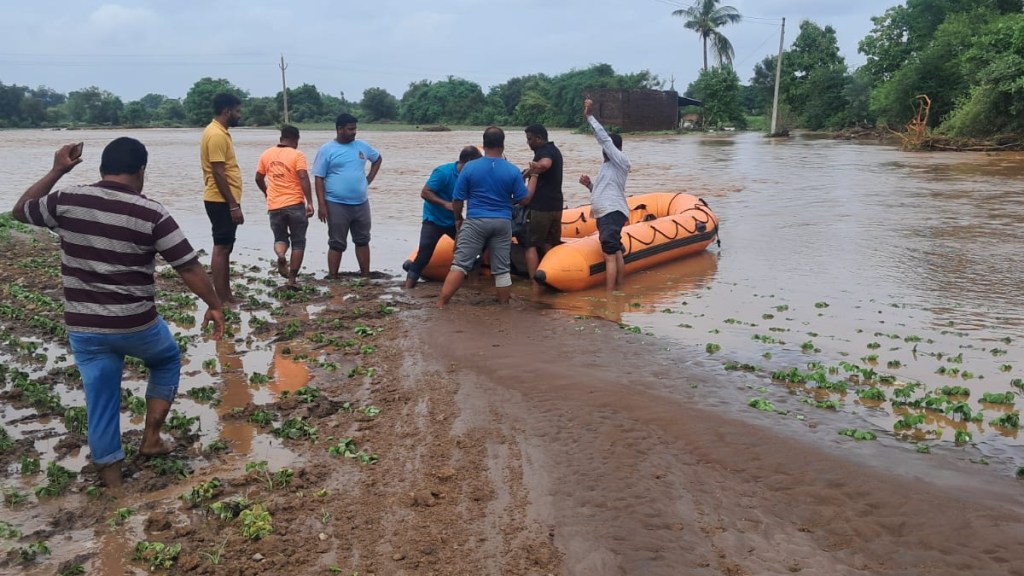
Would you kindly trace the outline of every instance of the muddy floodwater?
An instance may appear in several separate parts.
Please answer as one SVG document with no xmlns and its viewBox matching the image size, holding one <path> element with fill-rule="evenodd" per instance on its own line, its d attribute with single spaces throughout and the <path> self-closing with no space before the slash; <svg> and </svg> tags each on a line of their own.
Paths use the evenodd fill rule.
<svg viewBox="0 0 1024 576">
<path fill-rule="evenodd" d="M 1024 375 L 1024 303 L 1021 299 L 1024 206 L 1018 201 L 1024 184 L 1024 154 L 904 153 L 893 147 L 806 137 L 772 141 L 755 134 L 626 137 L 625 149 L 635 166 L 628 183 L 628 192 L 684 191 L 704 198 L 721 219 L 721 243 L 702 255 L 629 277 L 623 296 L 609 299 L 600 290 L 568 294 L 519 295 L 571 314 L 598 315 L 665 338 L 697 361 L 755 365 L 769 371 L 844 361 L 931 387 L 965 386 L 976 402 L 985 393 L 1022 392 L 1009 384 Z M 362 131 L 359 136 L 379 149 L 385 160 L 370 193 L 373 215 L 372 268 L 396 275 L 417 240 L 422 203 L 418 194 L 432 167 L 453 159 L 462 145 L 480 143 L 479 132 L 406 133 Z M 202 184 L 196 145 L 199 130 L 148 130 L 131 132 L 151 150 L 145 192 L 168 206 L 197 248 L 211 249 L 209 226 L 199 196 Z M 0 141 L 0 203 L 8 205 L 47 168 L 52 150 L 62 142 L 85 140 L 85 161 L 64 183 L 85 183 L 94 179 L 104 143 L 121 132 L 93 131 L 6 131 Z M 258 155 L 277 138 L 271 130 L 235 129 L 233 135 L 245 183 L 243 203 L 247 223 L 240 228 L 234 257 L 240 265 L 266 261 L 273 254 L 262 197 L 252 180 Z M 590 136 L 554 130 L 551 137 L 564 153 L 566 205 L 587 204 L 586 190 L 575 182 L 581 173 L 596 173 L 601 154 Z M 326 266 L 326 226 L 315 220 L 310 227 L 305 269 L 321 276 Z M 987 420 L 973 424 L 973 441 L 1019 445 L 1017 432 L 987 426 Z M 532 156 L 519 129 L 507 132 L 506 156 L 523 166 Z M 304 132 L 300 146 L 311 160 L 330 132 Z M 264 371 L 275 362 L 269 350 L 246 357 L 246 369 Z M 892 425 L 891 415 L 869 411 L 866 415 L 880 425 Z M 1004 406 L 974 404 L 991 415 L 1006 410 Z M 343 258 L 342 270 L 356 268 L 351 254 Z M 963 426 L 939 417 L 933 427 Z M 285 379 L 302 381 L 301 370 Z M 711 346 L 721 348 L 713 355 L 702 354 Z"/>
<path fill-rule="evenodd" d="M 890 146 L 801 136 L 776 140 L 745 134 L 626 136 L 624 149 L 634 165 L 626 192 L 682 191 L 702 197 L 720 218 L 720 241 L 702 254 L 629 276 L 622 294 L 607 295 L 601 288 L 577 293 L 533 292 L 521 278 L 514 289 L 523 315 L 551 309 L 567 318 L 607 318 L 604 329 L 643 334 L 649 346 L 715 376 L 701 386 L 735 388 L 734 403 L 743 410 L 766 409 L 801 391 L 807 405 L 846 416 L 850 429 L 873 430 L 887 439 L 927 445 L 972 445 L 1005 475 L 1024 465 L 1024 441 L 1010 422 L 1024 395 L 1024 225 L 1024 154 L 907 153 Z M 63 143 L 85 141 L 84 161 L 62 184 L 97 181 L 100 150 L 109 139 L 126 133 L 145 142 L 150 153 L 145 194 L 164 203 L 197 249 L 211 250 L 209 225 L 201 202 L 202 182 L 198 159 L 198 128 L 136 131 L 0 131 L 0 207 L 9 208 L 23 190 L 48 170 L 54 149 Z M 255 455 L 275 468 L 293 464 L 294 455 L 277 440 L 246 421 L 222 419 L 231 410 L 274 401 L 283 391 L 296 391 L 309 381 L 310 370 L 271 336 L 257 336 L 253 328 L 271 318 L 265 310 L 243 310 L 236 338 L 218 343 L 193 339 L 189 356 L 217 360 L 215 371 L 186 365 L 190 386 L 216 385 L 223 392 L 217 407 L 182 399 L 175 407 L 200 418 L 203 444 L 218 438 L 231 444 L 242 462 Z M 455 160 L 461 146 L 480 143 L 480 132 L 362 132 L 358 135 L 382 152 L 383 165 L 370 190 L 373 219 L 371 268 L 396 278 L 417 241 L 422 203 L 418 194 L 434 166 Z M 231 130 L 244 178 L 244 215 L 233 259 L 239 268 L 268 266 L 273 246 L 262 197 L 252 180 L 259 154 L 278 139 L 273 130 Z M 555 130 L 550 135 L 564 155 L 566 204 L 572 206 L 588 203 L 587 190 L 575 182 L 581 174 L 596 174 L 602 156 L 591 136 Z M 312 221 L 304 270 L 322 278 L 326 268 L 326 225 Z M 0 405 L 0 422 L 16 439 L 55 425 L 25 418 L 29 410 Z M 70 363 L 67 350 L 51 344 L 40 349 L 46 358 L 20 368 L 38 375 Z M 506 132 L 506 157 L 522 167 L 532 156 L 519 129 Z M 300 147 L 311 160 L 332 132 L 303 132 Z M 862 397 L 852 388 L 867 381 L 884 392 L 884 399 Z M 35 446 L 47 461 L 58 439 L 41 435 Z M 63 460 L 75 470 L 87 463 L 86 448 Z M 65 390 L 65 405 L 82 404 L 81 390 Z M 254 373 L 270 375 L 270 386 L 251 386 Z M 126 428 L 141 428 L 141 420 L 124 414 Z M 344 255 L 342 271 L 356 269 L 352 254 Z M 308 306 L 308 319 L 315 319 L 326 306 Z M 12 352 L 0 352 L 2 363 L 17 364 Z M 120 560 L 110 560 L 110 570 L 124 570 Z M 801 417 L 786 410 L 777 410 L 780 418 Z"/>
</svg>

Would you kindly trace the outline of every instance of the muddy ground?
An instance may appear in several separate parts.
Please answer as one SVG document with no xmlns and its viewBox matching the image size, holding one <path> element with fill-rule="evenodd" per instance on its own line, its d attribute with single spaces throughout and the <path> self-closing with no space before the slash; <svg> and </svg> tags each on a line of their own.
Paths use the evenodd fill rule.
<svg viewBox="0 0 1024 576">
<path fill-rule="evenodd" d="M 751 387 L 749 375 L 714 372 L 652 337 L 626 332 L 613 323 L 540 310 L 521 297 L 505 308 L 492 303 L 487 287 L 468 285 L 445 311 L 433 309 L 437 286 L 428 283 L 407 294 L 397 290 L 397 280 L 380 274 L 369 282 L 308 280 L 323 291 L 304 302 L 285 303 L 273 322 L 259 329 L 265 338 L 294 342 L 296 350 L 314 347 L 322 356 L 310 369 L 319 397 L 291 395 L 275 404 L 246 406 L 223 417 L 247 421 L 262 409 L 275 417 L 260 430 L 268 435 L 294 417 L 317 429 L 314 436 L 281 441 L 295 455 L 290 478 L 277 467 L 245 471 L 261 457 L 211 450 L 186 434 L 171 459 L 184 463 L 188 475 L 165 472 L 166 463 L 130 458 L 125 496 L 117 500 L 91 489 L 96 477 L 87 465 L 64 494 L 5 503 L 4 518 L 26 518 L 21 535 L 0 538 L 1 574 L 131 574 L 155 571 L 173 574 L 518 575 L 565 574 L 709 575 L 814 574 L 986 575 L 1024 574 L 1024 483 L 976 464 L 980 456 L 966 448 L 942 448 L 923 458 L 900 442 L 859 442 L 836 434 L 843 416 L 820 410 L 803 420 L 774 418 L 737 402 L 737 391 Z M 27 308 L 28 314 L 10 313 L 1 320 L 7 333 L 56 341 L 45 305 L 15 303 L 11 285 L 54 296 L 58 280 L 30 262 L 52 262 L 55 245 L 14 236 L 13 257 L 0 261 L 3 302 Z M 136 540 L 182 546 L 176 560 L 166 570 L 132 558 Z M 272 532 L 258 540 L 243 536 L 244 521 L 229 509 L 253 519 L 262 508 L 271 514 Z M 31 441 L 18 441 L 0 457 L 10 476 L 20 457 L 33 455 Z M 70 453 L 85 439 L 66 432 L 61 414 L 51 413 L 52 431 Z M 342 344 L 356 324 L 370 328 L 360 342 L 374 346 L 372 365 L 357 347 Z M 0 391 L 1 401 L 23 407 L 30 403 L 8 380 Z M 45 540 L 52 552 L 28 560 L 22 550 Z M 343 439 L 351 439 L 349 457 L 329 453 Z M 44 380 L 74 383 L 74 374 L 66 371 Z M 309 305 L 327 305 L 312 325 Z M 218 501 L 228 511 L 222 520 L 209 506 Z M 181 291 L 180 283 L 163 278 L 163 289 Z M 125 433 L 126 444 L 138 443 L 138 429 Z M 8 343 L 5 354 L 31 361 Z M 285 330 L 292 320 L 300 320 L 301 330 Z M 119 521 L 118 509 L 134 510 Z M 354 408 L 379 407 L 379 414 Z"/>
</svg>

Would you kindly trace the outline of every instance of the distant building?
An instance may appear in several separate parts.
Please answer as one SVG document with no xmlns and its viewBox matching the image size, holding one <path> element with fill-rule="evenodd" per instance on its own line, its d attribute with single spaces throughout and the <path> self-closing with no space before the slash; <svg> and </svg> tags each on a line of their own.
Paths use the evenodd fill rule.
<svg viewBox="0 0 1024 576">
<path fill-rule="evenodd" d="M 679 96 L 675 90 L 666 91 L 646 89 L 604 89 L 588 92 L 594 102 L 595 114 L 605 126 L 614 126 L 623 132 L 632 132 L 674 130 L 679 126 L 679 107 L 687 105 L 700 105 L 699 101 Z"/>
</svg>

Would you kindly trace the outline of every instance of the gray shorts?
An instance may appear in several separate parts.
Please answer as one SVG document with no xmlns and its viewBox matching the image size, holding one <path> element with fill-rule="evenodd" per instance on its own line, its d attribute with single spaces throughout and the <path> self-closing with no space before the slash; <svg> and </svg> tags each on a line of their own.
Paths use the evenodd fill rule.
<svg viewBox="0 0 1024 576">
<path fill-rule="evenodd" d="M 351 232 L 352 242 L 357 247 L 367 246 L 370 241 L 371 219 L 370 207 L 368 201 L 358 205 L 343 204 L 327 201 L 328 215 L 328 244 L 331 249 L 343 253 L 347 247 L 347 238 Z"/>
<path fill-rule="evenodd" d="M 510 220 L 505 218 L 472 218 L 464 220 L 457 236 L 454 257 L 451 269 L 467 274 L 471 270 L 476 259 L 486 247 L 490 252 L 490 262 L 491 272 L 494 276 L 510 272 L 510 253 L 512 237 Z"/>
<path fill-rule="evenodd" d="M 306 243 L 306 234 L 308 226 L 308 219 L 306 215 L 306 207 L 304 203 L 301 203 L 269 211 L 269 220 L 275 243 L 282 243 L 290 246 L 295 250 L 304 250 Z"/>
</svg>

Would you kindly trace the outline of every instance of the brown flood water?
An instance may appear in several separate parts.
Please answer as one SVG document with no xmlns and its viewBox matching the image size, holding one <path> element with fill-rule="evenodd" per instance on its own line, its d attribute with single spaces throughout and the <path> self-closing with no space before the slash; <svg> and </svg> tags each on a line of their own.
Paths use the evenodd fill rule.
<svg viewBox="0 0 1024 576">
<path fill-rule="evenodd" d="M 985 421 L 969 424 L 974 439 L 998 452 L 1021 443 L 1018 433 L 986 424 L 1007 407 L 977 403 L 983 393 L 1011 392 L 1010 381 L 1024 376 L 1024 307 L 1018 294 L 1024 278 L 1019 251 L 1024 247 L 1024 208 L 1017 200 L 1024 181 L 1024 154 L 904 153 L 893 147 L 805 137 L 771 141 L 755 134 L 626 137 L 626 149 L 634 165 L 628 192 L 685 191 L 703 197 L 721 218 L 721 245 L 704 254 L 631 276 L 623 295 L 608 299 L 602 290 L 533 296 L 521 285 L 518 296 L 571 314 L 600 316 L 663 338 L 663 343 L 701 364 L 721 365 L 727 362 L 755 365 L 767 371 L 805 369 L 810 361 L 833 367 L 844 361 L 932 388 L 957 385 L 972 389 L 972 408 L 985 410 Z M 370 192 L 374 218 L 372 266 L 395 275 L 415 245 L 422 204 L 418 193 L 433 166 L 453 159 L 461 145 L 480 143 L 480 132 L 409 133 L 364 131 L 359 135 L 383 152 L 383 167 Z M 151 153 L 145 193 L 164 202 L 198 248 L 211 249 L 208 225 L 199 197 L 201 185 L 196 146 L 199 130 L 172 129 L 127 132 L 145 141 Z M 85 161 L 64 183 L 94 181 L 102 148 L 115 132 L 4 131 L 0 140 L 0 205 L 8 205 L 48 167 L 53 148 L 66 141 L 85 140 Z M 268 261 L 271 241 L 261 196 L 251 181 L 259 153 L 277 140 L 275 131 L 237 128 L 233 133 L 246 185 L 243 203 L 247 221 L 239 233 L 234 259 L 243 265 Z M 551 135 L 565 156 L 565 200 L 570 207 L 588 202 L 586 190 L 574 182 L 580 173 L 595 173 L 601 157 L 591 137 L 558 130 Z M 250 372 L 285 373 L 288 389 L 303 385 L 302 367 L 276 357 L 269 342 L 243 354 L 202 342 L 198 354 Z M 326 226 L 315 220 L 310 227 L 305 270 L 320 275 L 325 270 Z M 221 411 L 277 393 L 229 383 Z M 506 157 L 523 166 L 531 156 L 519 129 L 507 132 Z M 930 413 L 926 427 L 952 442 L 954 428 L 967 429 L 967 424 Z M 305 132 L 301 147 L 311 159 L 330 132 Z M 876 424 L 890 429 L 896 416 L 871 408 L 859 411 Z M 844 411 L 862 408 L 852 395 L 834 395 Z M 237 440 L 247 443 L 251 434 L 240 428 Z M 341 268 L 351 270 L 355 264 L 347 254 Z M 190 373 L 201 380 L 207 377 L 196 365 Z M 721 346 L 716 354 L 707 354 L 708 344 Z"/>
<path fill-rule="evenodd" d="M 683 191 L 703 197 L 721 219 L 721 244 L 697 256 L 630 276 L 623 294 L 609 297 L 601 290 L 533 295 L 521 280 L 515 294 L 524 304 L 499 313 L 530 314 L 535 306 L 564 315 L 606 318 L 642 335 L 653 356 L 670 355 L 711 378 L 701 386 L 734 389 L 727 409 L 743 413 L 750 398 L 785 399 L 790 393 L 767 378 L 770 371 L 806 370 L 813 361 L 832 368 L 845 361 L 927 387 L 960 386 L 971 388 L 970 408 L 986 414 L 980 422 L 967 422 L 932 411 L 915 439 L 952 446 L 956 429 L 972 433 L 971 441 L 1005 473 L 1024 465 L 1023 442 L 1017 431 L 989 425 L 989 420 L 1017 408 L 980 402 L 983 393 L 1018 392 L 1010 382 L 1024 376 L 1024 307 L 1018 291 L 1024 282 L 1020 253 L 1024 245 L 1024 207 L 1017 201 L 1024 182 L 1024 155 L 902 153 L 893 147 L 802 137 L 771 141 L 754 134 L 626 137 L 625 149 L 634 164 L 628 192 Z M 256 338 L 248 346 L 199 340 L 189 354 L 194 358 L 215 358 L 224 370 L 210 374 L 196 365 L 183 368 L 192 385 L 219 385 L 223 402 L 215 409 L 181 398 L 177 408 L 201 417 L 204 443 L 218 437 L 232 444 L 237 455 L 269 460 L 276 469 L 295 456 L 247 422 L 219 418 L 231 409 L 271 401 L 283 390 L 296 390 L 309 380 L 307 367 L 281 356 L 278 344 Z M 480 143 L 480 132 L 413 133 L 364 131 L 359 135 L 383 152 L 383 167 L 370 192 L 374 218 L 372 267 L 400 277 L 402 262 L 416 245 L 422 203 L 418 193 L 433 166 L 453 160 L 461 146 Z M 146 193 L 166 204 L 196 247 L 211 250 L 208 222 L 202 207 L 196 130 L 129 131 L 151 150 Z M 11 206 L 20 193 L 48 169 L 53 150 L 62 143 L 85 140 L 85 161 L 64 183 L 89 183 L 97 178 L 100 149 L 116 133 L 104 131 L 0 131 L 0 206 Z M 262 198 L 251 179 L 259 153 L 277 140 L 274 130 L 241 129 L 232 131 L 246 184 L 243 204 L 247 222 L 240 230 L 234 260 L 241 265 L 266 264 L 273 253 Z M 579 174 L 597 172 L 601 154 L 590 136 L 558 131 L 551 135 L 564 154 L 567 205 L 587 203 L 586 190 L 575 182 Z M 891 436 L 898 414 L 848 393 L 820 391 L 814 399 L 836 401 L 838 417 L 853 427 L 880 429 Z M 305 271 L 324 274 L 327 227 L 315 220 L 310 226 Z M 602 382 L 592 424 L 614 420 L 622 402 Z M 522 166 L 531 156 L 520 130 L 508 131 L 506 155 Z M 700 400 L 686 383 L 673 384 L 669 373 L 661 391 L 669 397 Z M 333 134 L 306 131 L 301 147 L 312 160 L 318 146 Z M 256 372 L 276 376 L 273 387 L 251 386 L 245 377 Z M 757 378 L 722 369 L 729 363 L 758 366 Z M 249 321 L 267 313 L 242 311 L 242 339 L 250 338 Z M 43 422 L 9 429 L 17 436 L 51 425 Z M 4 424 L 25 414 L 3 405 L 0 416 Z M 645 440 L 635 429 L 620 456 L 628 459 L 629 447 Z M 52 455 L 54 439 L 41 439 L 36 448 Z M 87 462 L 83 453 L 63 464 L 74 469 Z M 633 408 L 646 414 L 659 408 L 639 401 Z M 52 368 L 62 350 L 49 350 L 51 361 L 40 372 Z M 66 403 L 81 404 L 80 392 L 70 391 Z M 355 268 L 351 255 L 345 255 L 343 271 Z M 504 376 L 512 378 L 515 367 L 502 366 Z M 662 456 L 683 459 L 685 449 Z M 721 398 L 703 401 L 721 409 Z M 600 330 L 620 330 L 613 323 Z"/>
</svg>

